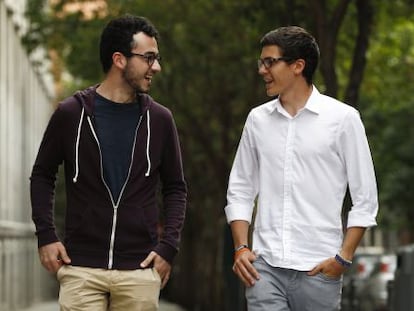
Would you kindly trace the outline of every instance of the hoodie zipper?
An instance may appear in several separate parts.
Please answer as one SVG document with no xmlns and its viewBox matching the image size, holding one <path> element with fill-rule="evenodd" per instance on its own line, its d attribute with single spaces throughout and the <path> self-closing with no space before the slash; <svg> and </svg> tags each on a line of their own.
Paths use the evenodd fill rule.
<svg viewBox="0 0 414 311">
<path fill-rule="evenodd" d="M 142 115 L 141 115 L 138 122 L 135 132 L 134 141 L 131 155 L 131 159 L 129 168 L 127 176 L 119 194 L 117 202 L 115 203 L 112 193 L 109 187 L 104 178 L 102 153 L 100 144 L 93 126 L 91 120 L 89 116 L 87 118 L 90 128 L 98 146 L 100 157 L 100 162 L 101 178 L 103 183 L 109 194 L 114 211 L 111 231 L 109 252 L 108 269 L 112 269 L 113 263 L 113 253 L 115 236 L 117 219 L 117 212 L 120 201 L 127 183 L 129 179 L 132 167 L 134 155 L 136 144 L 138 130 L 140 126 L 142 119 Z"/>
</svg>

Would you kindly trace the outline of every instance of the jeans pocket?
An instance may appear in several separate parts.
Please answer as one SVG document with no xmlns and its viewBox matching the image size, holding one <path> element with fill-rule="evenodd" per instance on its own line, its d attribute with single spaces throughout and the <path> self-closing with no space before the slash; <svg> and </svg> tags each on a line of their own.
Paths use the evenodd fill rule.
<svg viewBox="0 0 414 311">
<path fill-rule="evenodd" d="M 332 282 L 337 282 L 341 281 L 342 276 L 341 275 L 339 276 L 332 276 L 325 274 L 322 272 L 318 273 L 317 276 L 321 279 L 325 281 Z"/>
</svg>

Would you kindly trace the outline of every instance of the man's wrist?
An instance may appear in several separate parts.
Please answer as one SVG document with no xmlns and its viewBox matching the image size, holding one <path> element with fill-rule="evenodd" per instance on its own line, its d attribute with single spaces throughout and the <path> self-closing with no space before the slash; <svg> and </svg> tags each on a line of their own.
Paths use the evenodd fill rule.
<svg viewBox="0 0 414 311">
<path fill-rule="evenodd" d="M 337 254 L 335 256 L 336 263 L 337 262 L 341 265 L 346 268 L 348 268 L 352 265 L 352 261 L 350 260 L 348 260 L 342 257 L 341 255 Z"/>
<path fill-rule="evenodd" d="M 241 244 L 235 248 L 234 251 L 235 253 L 245 248 L 248 248 L 248 245 L 246 244 Z"/>
<path fill-rule="evenodd" d="M 239 245 L 239 246 L 235 248 L 234 255 L 234 261 L 238 260 L 237 259 L 242 253 L 250 251 L 249 246 L 245 244 L 243 244 Z"/>
</svg>

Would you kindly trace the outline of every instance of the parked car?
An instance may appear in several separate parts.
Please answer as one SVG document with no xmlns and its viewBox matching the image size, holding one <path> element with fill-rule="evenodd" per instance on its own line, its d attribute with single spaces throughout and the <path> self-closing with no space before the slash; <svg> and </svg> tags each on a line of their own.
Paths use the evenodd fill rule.
<svg viewBox="0 0 414 311">
<path fill-rule="evenodd" d="M 388 283 L 394 280 L 395 272 L 397 264 L 397 256 L 394 254 L 387 254 L 379 256 L 378 260 L 375 264 L 373 269 L 370 274 L 362 284 L 358 292 L 359 307 L 360 311 L 388 311 Z"/>
<path fill-rule="evenodd" d="M 382 247 L 362 247 L 357 249 L 357 251 L 353 259 L 353 264 L 344 274 L 343 280 L 342 303 L 341 303 L 343 311 L 359 311 L 362 297 L 360 293 L 365 283 L 374 270 L 376 265 L 380 257 L 384 252 Z"/>
</svg>

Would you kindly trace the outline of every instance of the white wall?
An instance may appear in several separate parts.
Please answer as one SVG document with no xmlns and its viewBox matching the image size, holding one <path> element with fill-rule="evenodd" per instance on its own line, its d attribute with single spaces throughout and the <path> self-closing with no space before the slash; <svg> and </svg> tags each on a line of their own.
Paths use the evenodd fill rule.
<svg viewBox="0 0 414 311">
<path fill-rule="evenodd" d="M 29 177 L 36 153 L 44 130 L 52 110 L 51 80 L 44 70 L 36 69 L 21 44 L 21 36 L 27 28 L 27 22 L 24 17 L 25 0 L 0 0 L 0 310 L 18 310 L 43 299 L 51 287 L 50 277 L 43 272 L 37 257 L 37 248 L 34 236 L 34 227 L 31 221 L 31 212 L 29 196 Z"/>
<path fill-rule="evenodd" d="M 52 95 L 50 91 L 52 88 L 50 84 L 50 78 L 36 71 L 20 42 L 21 29 L 26 25 L 23 18 L 25 0 L 0 0 L 0 220 L 4 220 L 20 222 L 29 222 L 28 211 L 28 178 L 41 136 L 52 109 L 51 100 Z"/>
</svg>

